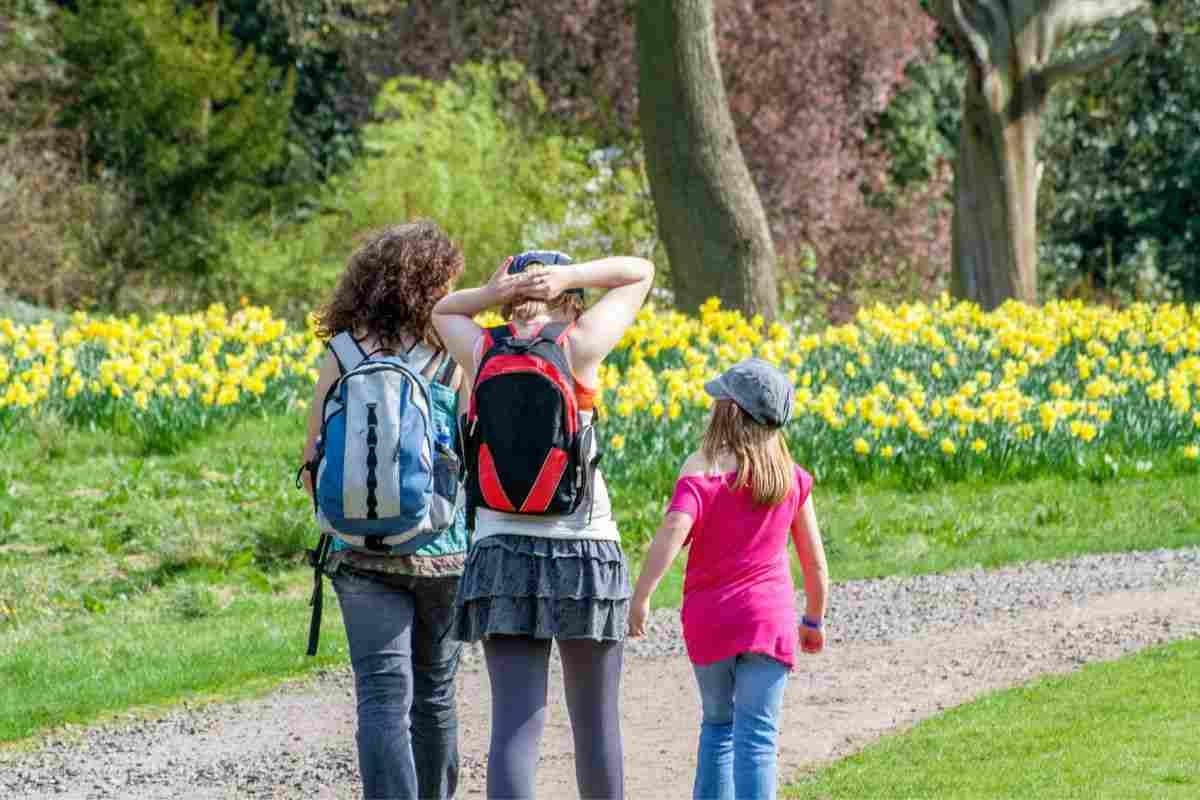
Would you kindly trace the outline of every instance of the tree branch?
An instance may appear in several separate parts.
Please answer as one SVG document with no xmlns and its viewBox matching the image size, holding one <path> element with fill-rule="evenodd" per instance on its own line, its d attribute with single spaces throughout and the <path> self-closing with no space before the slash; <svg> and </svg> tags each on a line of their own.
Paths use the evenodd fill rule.
<svg viewBox="0 0 1200 800">
<path fill-rule="evenodd" d="M 1134 28 L 1125 32 L 1106 48 L 1079 57 L 1066 62 L 1049 65 L 1041 71 L 1041 80 L 1045 91 L 1049 92 L 1057 85 L 1063 82 L 1121 62 L 1128 56 L 1151 38 L 1147 31 L 1140 24 Z"/>
<path fill-rule="evenodd" d="M 986 71 L 989 60 L 989 49 L 987 40 L 982 31 L 968 19 L 963 7 L 964 0 L 939 0 L 938 4 L 939 18 L 951 31 L 954 36 L 974 59 L 981 72 Z"/>
<path fill-rule="evenodd" d="M 1045 13 L 1049 27 L 1054 32 L 1055 44 L 1060 43 L 1077 31 L 1108 21 L 1119 19 L 1134 13 L 1148 9 L 1149 3 L 1145 0 L 1053 0 Z"/>
</svg>

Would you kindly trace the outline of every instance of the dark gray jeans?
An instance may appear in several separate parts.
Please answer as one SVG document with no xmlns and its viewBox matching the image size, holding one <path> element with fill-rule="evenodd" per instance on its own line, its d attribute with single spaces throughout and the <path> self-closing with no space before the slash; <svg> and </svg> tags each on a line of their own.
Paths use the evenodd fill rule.
<svg viewBox="0 0 1200 800">
<path fill-rule="evenodd" d="M 458 772 L 457 721 L 455 701 L 455 677 L 462 645 L 449 636 L 458 577 L 430 578 L 361 572 L 342 567 L 333 579 L 347 633 L 354 674 L 357 703 L 357 741 L 360 771 L 365 800 L 445 800 L 455 794 Z"/>
</svg>

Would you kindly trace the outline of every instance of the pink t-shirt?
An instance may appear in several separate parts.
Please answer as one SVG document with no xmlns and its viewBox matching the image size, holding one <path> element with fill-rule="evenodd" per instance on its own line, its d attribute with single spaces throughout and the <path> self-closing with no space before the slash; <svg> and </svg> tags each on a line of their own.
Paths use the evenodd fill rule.
<svg viewBox="0 0 1200 800">
<path fill-rule="evenodd" d="M 716 476 L 692 475 L 679 478 L 668 511 L 683 512 L 694 520 L 688 539 L 690 546 L 685 575 L 682 620 L 685 643 L 691 662 L 701 666 L 748 652 L 762 653 L 793 667 L 798 641 L 793 584 L 787 551 L 792 520 L 808 497 L 814 480 L 804 469 L 796 466 L 796 486 L 786 499 L 772 508 L 755 505 L 749 486 L 734 492 L 729 487 L 737 473 Z"/>
</svg>

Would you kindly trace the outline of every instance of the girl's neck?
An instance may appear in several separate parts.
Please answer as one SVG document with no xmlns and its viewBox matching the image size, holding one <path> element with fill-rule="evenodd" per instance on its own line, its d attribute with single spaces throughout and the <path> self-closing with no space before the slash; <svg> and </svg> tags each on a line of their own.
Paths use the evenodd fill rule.
<svg viewBox="0 0 1200 800">
<path fill-rule="evenodd" d="M 567 321 L 560 316 L 548 314 L 541 314 L 525 319 L 515 319 L 511 321 L 516 327 L 522 329 L 537 328 L 551 323 Z"/>
</svg>

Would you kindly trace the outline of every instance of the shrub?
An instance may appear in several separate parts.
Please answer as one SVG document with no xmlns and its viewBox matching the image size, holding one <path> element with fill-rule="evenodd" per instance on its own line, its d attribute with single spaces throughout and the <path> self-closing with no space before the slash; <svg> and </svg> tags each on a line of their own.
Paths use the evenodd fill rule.
<svg viewBox="0 0 1200 800">
<path fill-rule="evenodd" d="M 87 155 L 100 177 L 108 173 L 120 179 L 119 203 L 105 224 L 91 226 L 88 234 L 92 264 L 103 275 L 102 300 L 112 307 L 131 270 L 203 272 L 215 262 L 221 240 L 213 232 L 213 218 L 222 207 L 243 208 L 262 196 L 255 182 L 283 157 L 283 140 L 294 90 L 294 78 L 280 75 L 251 49 L 240 52 L 207 11 L 165 0 L 81 0 L 75 12 L 63 14 L 61 58 L 68 65 L 66 90 L 72 99 L 58 119 L 62 126 L 79 131 L 85 139 Z"/>
<path fill-rule="evenodd" d="M 56 125 L 64 84 L 64 72 L 54 57 L 61 43 L 54 26 L 54 7 L 46 0 L 18 0 L 0 12 L 0 46 L 6 56 L 0 60 L 0 291 L 42 305 L 74 304 L 92 291 L 92 283 L 69 232 L 78 220 L 88 218 L 94 207 L 95 192 L 86 184 L 81 166 L 85 160 L 79 135 Z M 15 310 L 0 298 L 0 315 L 26 318 L 24 311 Z"/>
<path fill-rule="evenodd" d="M 564 248 L 580 258 L 616 250 L 655 251 L 653 211 L 639 160 L 620 152 L 597 152 L 587 139 L 558 136 L 546 116 L 543 96 L 517 63 L 498 64 L 474 64 L 455 69 L 452 80 L 437 82 L 409 77 L 392 80 L 381 91 L 375 107 L 380 120 L 364 128 L 364 156 L 345 174 L 331 179 L 323 195 L 297 222 L 248 221 L 229 230 L 227 239 L 231 257 L 226 274 L 227 292 L 241 292 L 295 318 L 313 305 L 327 291 L 363 232 L 400 221 L 430 217 L 447 229 L 464 250 L 467 266 L 466 282 L 485 280 L 504 256 L 531 246 Z"/>
</svg>

